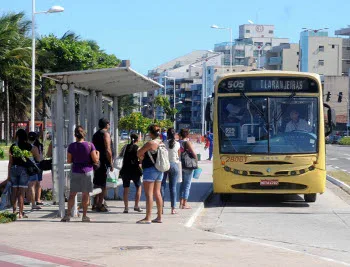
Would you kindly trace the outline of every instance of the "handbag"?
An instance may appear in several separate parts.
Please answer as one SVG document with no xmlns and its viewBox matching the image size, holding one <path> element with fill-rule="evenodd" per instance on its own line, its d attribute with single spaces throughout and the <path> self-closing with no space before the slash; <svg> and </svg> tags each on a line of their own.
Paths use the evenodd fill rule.
<svg viewBox="0 0 350 267">
<path fill-rule="evenodd" d="M 52 170 L 52 159 L 44 159 L 46 160 L 42 160 L 39 164 L 40 169 L 44 171 L 47 171 Z"/>
<path fill-rule="evenodd" d="M 121 153 L 119 155 L 114 161 L 114 168 L 120 170 L 121 170 L 123 166 L 123 162 L 126 150 L 127 145 L 125 145 L 122 149 Z"/>
<path fill-rule="evenodd" d="M 198 164 L 197 160 L 193 157 L 191 153 L 187 151 L 187 142 L 184 142 L 184 152 L 181 153 L 181 158 L 182 168 L 185 169 L 193 170 L 198 168 Z"/>
<path fill-rule="evenodd" d="M 23 161 L 23 167 L 25 168 L 28 175 L 31 176 L 38 174 L 42 171 L 41 170 L 36 163 L 31 160 L 28 158 L 26 158 L 26 161 Z"/>
<path fill-rule="evenodd" d="M 99 169 L 101 165 L 100 160 L 96 161 L 98 162 L 93 162 L 92 160 L 93 170 L 95 171 Z M 92 151 L 92 147 L 90 141 L 88 144 L 90 148 L 90 154 Z"/>
</svg>

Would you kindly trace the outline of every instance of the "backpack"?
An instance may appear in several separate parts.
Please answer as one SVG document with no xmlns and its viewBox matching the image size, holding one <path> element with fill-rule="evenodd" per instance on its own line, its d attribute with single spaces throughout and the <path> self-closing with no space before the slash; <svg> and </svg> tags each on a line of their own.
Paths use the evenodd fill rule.
<svg viewBox="0 0 350 267">
<path fill-rule="evenodd" d="M 170 168 L 170 164 L 169 160 L 168 151 L 165 146 L 164 143 L 160 142 L 158 147 L 157 154 L 156 162 L 154 162 L 154 160 L 150 152 L 149 151 L 147 152 L 156 169 L 161 172 L 165 172 L 169 170 Z"/>
</svg>

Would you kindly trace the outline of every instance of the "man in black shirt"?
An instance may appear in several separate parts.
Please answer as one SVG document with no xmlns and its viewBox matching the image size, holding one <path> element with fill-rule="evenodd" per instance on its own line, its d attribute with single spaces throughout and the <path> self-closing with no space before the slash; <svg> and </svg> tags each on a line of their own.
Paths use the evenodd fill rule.
<svg viewBox="0 0 350 267">
<path fill-rule="evenodd" d="M 113 172 L 113 161 L 111 137 L 108 132 L 110 128 L 110 122 L 104 118 L 99 119 L 99 129 L 93 136 L 92 141 L 97 150 L 100 154 L 100 167 L 95 171 L 94 176 L 94 180 L 93 180 L 95 188 L 101 188 L 102 192 L 96 196 L 95 201 L 96 211 L 107 212 L 108 210 L 103 204 L 104 196 L 106 191 L 107 171 L 108 167 Z"/>
</svg>

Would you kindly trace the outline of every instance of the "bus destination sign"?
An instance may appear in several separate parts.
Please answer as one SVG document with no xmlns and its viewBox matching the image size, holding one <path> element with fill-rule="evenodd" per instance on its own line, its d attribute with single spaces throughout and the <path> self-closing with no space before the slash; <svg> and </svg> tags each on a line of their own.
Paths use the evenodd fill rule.
<svg viewBox="0 0 350 267">
<path fill-rule="evenodd" d="M 221 81 L 218 87 L 218 93 L 226 93 L 249 92 L 301 92 L 314 93 L 318 92 L 318 88 L 317 84 L 314 80 L 307 78 L 283 77 L 238 77 L 236 78 L 228 78 Z"/>
</svg>

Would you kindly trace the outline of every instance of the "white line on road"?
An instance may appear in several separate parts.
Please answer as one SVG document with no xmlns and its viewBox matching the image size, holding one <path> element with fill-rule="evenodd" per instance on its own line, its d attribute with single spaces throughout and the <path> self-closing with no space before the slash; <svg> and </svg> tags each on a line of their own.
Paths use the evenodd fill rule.
<svg viewBox="0 0 350 267">
<path fill-rule="evenodd" d="M 329 161 L 334 161 L 338 160 L 338 158 L 328 158 Z"/>
<path fill-rule="evenodd" d="M 60 266 L 64 266 L 65 265 L 61 265 L 50 262 L 43 261 L 36 259 L 23 256 L 19 255 L 13 255 L 7 254 L 9 255 L 1 255 L 0 257 L 0 261 L 2 261 L 20 265 L 27 267 L 40 266 L 49 266 L 51 267 L 56 266 L 56 267 Z"/>
<path fill-rule="evenodd" d="M 241 238 L 224 234 L 214 233 L 215 232 L 210 232 L 210 234 L 212 234 L 220 236 L 231 239 L 238 240 L 255 244 L 261 245 L 263 246 L 275 248 L 292 252 L 310 256 L 330 262 L 331 262 L 344 265 L 346 266 L 350 266 L 350 264 L 345 262 L 340 261 L 325 257 L 320 256 L 313 254 L 301 251 L 295 250 L 288 248 L 280 246 L 270 244 L 262 242 L 255 241 L 247 238 Z"/>
</svg>

